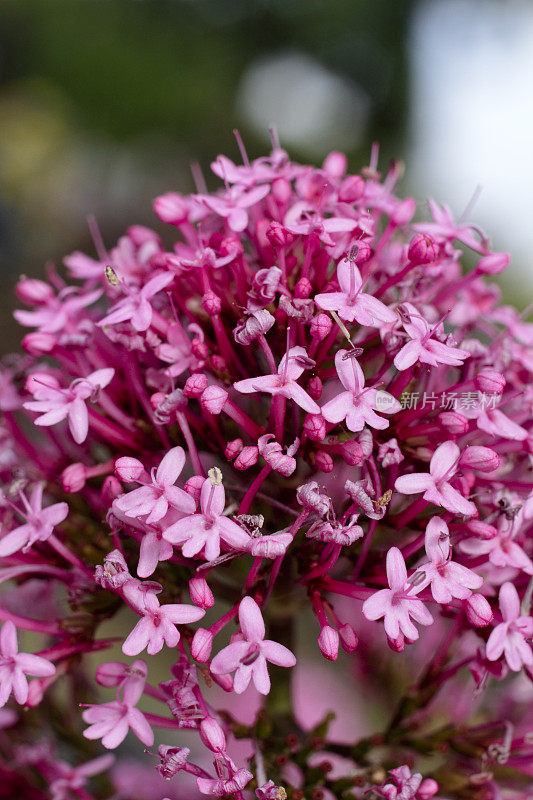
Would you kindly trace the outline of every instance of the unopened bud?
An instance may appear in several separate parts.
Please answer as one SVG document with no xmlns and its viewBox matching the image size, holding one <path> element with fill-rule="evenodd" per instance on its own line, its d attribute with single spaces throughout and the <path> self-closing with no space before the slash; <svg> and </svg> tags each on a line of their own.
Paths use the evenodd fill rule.
<svg viewBox="0 0 533 800">
<path fill-rule="evenodd" d="M 202 306 L 206 313 L 211 316 L 220 314 L 222 307 L 222 303 L 221 298 L 212 291 L 210 291 L 203 295 L 202 300 Z"/>
<path fill-rule="evenodd" d="M 199 502 L 200 502 L 201 490 L 205 479 L 199 475 L 195 475 L 187 480 L 184 485 L 184 491 L 188 493 L 195 501 L 198 506 Z"/>
<path fill-rule="evenodd" d="M 358 643 L 358 638 L 353 628 L 350 624 L 346 623 L 338 627 L 341 644 L 346 653 L 351 653 L 356 650 Z"/>
<path fill-rule="evenodd" d="M 317 469 L 325 473 L 329 473 L 333 470 L 334 464 L 333 460 L 330 454 L 323 451 L 318 451 L 315 455 L 315 462 Z"/>
<path fill-rule="evenodd" d="M 206 717 L 201 721 L 199 731 L 202 742 L 213 752 L 224 752 L 226 749 L 226 741 L 223 729 L 215 719 L 211 717 Z"/>
<path fill-rule="evenodd" d="M 243 440 L 239 438 L 233 440 L 226 445 L 225 452 L 225 456 L 228 460 L 232 460 L 237 457 L 244 447 Z"/>
<path fill-rule="evenodd" d="M 297 282 L 294 288 L 294 296 L 299 299 L 307 299 L 310 295 L 313 287 L 311 283 L 308 278 L 303 277 Z"/>
<path fill-rule="evenodd" d="M 426 234 L 417 234 L 410 243 L 408 251 L 408 258 L 411 263 L 415 265 L 424 265 L 435 261 L 439 255 L 439 247 L 436 241 L 430 236 Z"/>
<path fill-rule="evenodd" d="M 118 458 L 115 462 L 115 475 L 121 480 L 128 483 L 131 482 L 135 482 L 141 477 L 145 470 L 143 464 L 136 458 L 126 456 Z"/>
<path fill-rule="evenodd" d="M 340 448 L 341 456 L 346 463 L 351 466 L 355 466 L 361 463 L 364 459 L 363 449 L 360 443 L 353 440 L 341 444 Z"/>
<path fill-rule="evenodd" d="M 169 192 L 156 198 L 153 205 L 155 213 L 163 222 L 178 225 L 186 221 L 188 214 L 188 207 L 187 203 L 183 197 L 176 193 Z"/>
<path fill-rule="evenodd" d="M 35 305 L 47 303 L 54 298 L 54 292 L 51 286 L 42 280 L 23 277 L 17 284 L 15 288 L 15 292 L 18 298 L 27 305 Z"/>
<path fill-rule="evenodd" d="M 484 472 L 492 472 L 498 468 L 500 461 L 498 454 L 490 448 L 481 446 L 469 446 L 462 452 L 459 463 L 462 468 L 472 469 Z"/>
<path fill-rule="evenodd" d="M 464 605 L 467 617 L 470 623 L 476 627 L 483 627 L 489 625 L 493 618 L 493 614 L 490 605 L 484 596 L 478 593 L 474 593 L 464 601 Z"/>
<path fill-rule="evenodd" d="M 213 642 L 213 634 L 208 630 L 203 628 L 199 628 L 194 635 L 191 646 L 191 654 L 195 660 L 201 663 L 205 663 L 209 658 L 211 654 Z"/>
<path fill-rule="evenodd" d="M 185 383 L 183 390 L 184 395 L 189 398 L 196 398 L 200 397 L 207 387 L 207 378 L 205 374 L 201 373 L 194 373 L 188 377 Z"/>
<path fill-rule="evenodd" d="M 340 201 L 344 203 L 353 203 L 360 199 L 363 195 L 365 190 L 365 182 L 363 178 L 357 175 L 351 175 L 344 180 L 340 186 L 338 196 Z"/>
<path fill-rule="evenodd" d="M 303 427 L 305 434 L 313 441 L 322 441 L 326 435 L 326 423 L 322 416 L 318 414 L 308 414 L 305 419 Z"/>
<path fill-rule="evenodd" d="M 214 606 L 214 596 L 204 577 L 194 577 L 189 580 L 189 588 L 191 599 L 194 604 L 205 610 Z"/>
<path fill-rule="evenodd" d="M 487 369 L 480 372 L 474 378 L 474 386 L 481 392 L 489 394 L 501 394 L 506 384 L 506 379 L 502 374 L 494 370 Z"/>
<path fill-rule="evenodd" d="M 311 319 L 310 328 L 310 333 L 313 338 L 322 341 L 327 337 L 331 330 L 333 324 L 331 318 L 326 314 L 320 313 Z"/>
<path fill-rule="evenodd" d="M 22 345 L 25 351 L 34 356 L 39 356 L 52 351 L 57 344 L 57 340 L 56 336 L 50 333 L 40 332 L 33 332 L 24 336 L 22 340 Z"/>
<path fill-rule="evenodd" d="M 234 467 L 239 470 L 245 470 L 253 466 L 257 463 L 259 452 L 257 446 L 244 446 L 234 462 Z"/>
<path fill-rule="evenodd" d="M 207 387 L 201 396 L 200 401 L 203 410 L 212 415 L 217 415 L 221 413 L 228 396 L 228 392 L 221 387 L 214 385 L 212 385 Z"/>
<path fill-rule="evenodd" d="M 469 421 L 467 418 L 455 411 L 444 411 L 439 414 L 438 417 L 439 422 L 446 431 L 452 435 L 460 436 L 466 433 L 469 429 Z"/>
<path fill-rule="evenodd" d="M 79 492 L 84 488 L 86 481 L 85 466 L 81 463 L 73 463 L 64 469 L 61 474 L 61 480 L 63 488 L 66 493 L 75 493 Z"/>
<path fill-rule="evenodd" d="M 339 634 L 336 629 L 326 624 L 322 629 L 318 639 L 318 645 L 323 656 L 329 660 L 334 661 L 338 658 L 339 642 Z"/>
<path fill-rule="evenodd" d="M 318 400 L 322 396 L 323 387 L 322 380 L 317 376 L 312 376 L 309 381 L 308 390 L 309 388 L 309 393 L 313 399 Z"/>
</svg>

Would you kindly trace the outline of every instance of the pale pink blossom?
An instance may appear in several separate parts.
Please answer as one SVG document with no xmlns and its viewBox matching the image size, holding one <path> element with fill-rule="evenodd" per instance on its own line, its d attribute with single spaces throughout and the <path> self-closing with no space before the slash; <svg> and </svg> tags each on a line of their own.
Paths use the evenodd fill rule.
<svg viewBox="0 0 533 800">
<path fill-rule="evenodd" d="M 96 324 L 101 327 L 112 325 L 131 320 L 131 324 L 135 330 L 140 332 L 145 331 L 151 326 L 153 310 L 150 300 L 173 281 L 174 275 L 168 272 L 160 272 L 149 279 L 141 289 L 135 284 L 130 285 L 124 282 L 121 283 L 121 287 L 126 296 L 117 302 L 106 316 Z"/>
<path fill-rule="evenodd" d="M 25 523 L 6 534 L 0 539 L 0 557 L 11 555 L 21 550 L 25 553 L 35 542 L 46 541 L 52 533 L 55 526 L 61 523 L 68 516 L 69 510 L 67 503 L 62 502 L 51 505 L 46 508 L 42 508 L 43 484 L 36 484 L 31 491 L 29 502 L 23 492 L 20 492 L 20 497 L 24 505 L 24 511 L 17 511 L 26 519 Z"/>
<path fill-rule="evenodd" d="M 13 313 L 15 318 L 22 326 L 37 328 L 41 333 L 54 333 L 65 332 L 77 328 L 81 309 L 91 305 L 99 299 L 103 293 L 101 289 L 90 292 L 80 292 L 76 287 L 66 287 L 58 293 L 57 297 L 53 297 L 33 311 L 17 310 Z"/>
<path fill-rule="evenodd" d="M 147 483 L 129 493 L 122 495 L 114 501 L 114 506 L 124 513 L 127 517 L 146 517 L 146 524 L 158 522 L 166 515 L 170 507 L 175 509 L 185 514 L 192 514 L 195 510 L 195 503 L 192 497 L 183 490 L 174 485 L 182 471 L 185 464 L 185 453 L 182 447 L 177 446 L 169 450 L 161 461 L 158 467 L 151 470 L 151 483 Z M 144 469 L 142 463 L 138 462 L 140 468 Z"/>
<path fill-rule="evenodd" d="M 465 408 L 461 408 L 461 412 L 469 419 L 475 419 L 478 429 L 484 431 L 493 437 L 499 437 L 506 439 L 521 441 L 527 439 L 529 435 L 527 430 L 515 421 L 509 418 L 498 406 L 502 404 L 500 400 L 496 406 L 482 392 L 478 392 L 477 398 L 472 404 L 468 404 Z"/>
<path fill-rule="evenodd" d="M 250 597 L 244 597 L 239 606 L 239 620 L 242 636 L 235 640 L 217 654 L 211 662 L 211 671 L 216 674 L 226 674 L 235 671 L 234 682 L 234 691 L 238 694 L 242 693 L 248 686 L 251 679 L 261 694 L 267 695 L 270 690 L 270 680 L 267 668 L 267 661 L 279 666 L 290 667 L 295 665 L 296 659 L 293 653 L 283 645 L 270 640 L 265 640 L 265 627 L 261 612 L 256 602 Z"/>
<path fill-rule="evenodd" d="M 289 349 L 280 362 L 276 374 L 260 376 L 239 381 L 234 384 L 234 389 L 242 393 L 264 392 L 285 397 L 291 399 L 305 411 L 316 414 L 320 413 L 320 408 L 305 390 L 296 382 L 307 367 L 312 365 L 305 349 L 299 345 Z"/>
<path fill-rule="evenodd" d="M 404 559 L 398 548 L 393 547 L 388 550 L 386 561 L 386 569 L 389 588 L 380 590 L 367 599 L 364 603 L 362 609 L 364 616 L 369 620 L 376 620 L 384 618 L 385 631 L 389 639 L 396 644 L 397 649 L 403 649 L 404 638 L 411 642 L 419 639 L 419 633 L 411 618 L 423 625 L 430 625 L 434 619 L 421 600 L 414 597 L 416 587 L 407 581 L 407 572 Z"/>
<path fill-rule="evenodd" d="M 470 537 L 461 541 L 459 546 L 462 551 L 473 556 L 479 556 L 488 555 L 489 561 L 497 567 L 510 567 L 521 570 L 528 574 L 533 576 L 533 562 L 516 539 L 521 529 L 522 516 L 518 515 L 511 520 L 503 513 L 498 517 L 497 528 L 494 535 L 487 538 Z"/>
<path fill-rule="evenodd" d="M 341 291 L 318 294 L 314 298 L 317 305 L 324 310 L 336 311 L 342 319 L 348 322 L 356 321 L 361 325 L 378 327 L 382 324 L 396 322 L 398 318 L 395 312 L 373 296 L 362 291 L 364 285 L 359 270 L 354 261 L 344 258 L 339 263 L 337 269 L 337 278 Z"/>
<path fill-rule="evenodd" d="M 25 704 L 28 698 L 29 689 L 26 674 L 38 677 L 49 677 L 55 674 L 56 668 L 51 662 L 44 658 L 36 655 L 18 652 L 17 630 L 13 622 L 9 620 L 4 623 L 0 632 L 0 708 L 4 706 L 12 692 L 17 703 L 21 705 Z"/>
<path fill-rule="evenodd" d="M 74 767 L 63 761 L 55 761 L 54 768 L 59 774 L 51 782 L 49 787 L 51 795 L 51 800 L 70 800 L 72 793 L 78 795 L 80 790 L 84 789 L 88 778 L 108 770 L 114 762 L 114 757 L 108 754 L 84 763 L 76 767 Z"/>
<path fill-rule="evenodd" d="M 198 621 L 205 615 L 205 611 L 195 606 L 186 604 L 172 604 L 160 605 L 158 600 L 154 593 L 150 592 L 145 594 L 141 618 L 122 645 L 122 650 L 125 655 L 136 656 L 146 648 L 149 655 L 157 653 L 162 649 L 164 644 L 171 648 L 175 647 L 180 639 L 180 632 L 176 626 L 180 624 L 187 624 Z"/>
<path fill-rule="evenodd" d="M 56 379 L 51 375 L 40 375 L 28 383 L 28 387 L 35 399 L 23 404 L 25 409 L 41 413 L 33 422 L 39 426 L 53 426 L 67 417 L 70 431 L 76 443 L 82 444 L 88 436 L 89 420 L 86 402 L 97 400 L 99 392 L 109 384 L 114 376 L 115 370 L 111 368 L 105 368 L 96 371 L 83 378 L 78 378 L 71 383 L 68 389 L 62 389 Z"/>
<path fill-rule="evenodd" d="M 249 537 L 237 523 L 223 515 L 225 504 L 225 491 L 222 483 L 214 483 L 211 478 L 206 478 L 202 486 L 200 500 L 201 511 L 185 517 L 169 526 L 164 532 L 164 538 L 173 545 L 182 545 L 182 552 L 184 556 L 189 558 L 195 556 L 203 550 L 205 559 L 211 561 L 219 557 L 222 542 L 231 547 L 242 550 L 247 548 Z"/>
<path fill-rule="evenodd" d="M 131 664 L 130 673 L 119 685 L 116 694 L 116 700 L 98 705 L 89 705 L 82 713 L 83 720 L 90 725 L 82 734 L 89 740 L 102 739 L 102 745 L 108 749 L 113 749 L 122 743 L 130 729 L 145 746 L 150 747 L 154 740 L 154 734 L 144 714 L 135 707 L 142 696 L 146 680 L 147 671 L 145 661 L 139 660 Z"/>
<path fill-rule="evenodd" d="M 365 388 L 365 381 L 363 372 L 355 357 L 350 357 L 349 351 L 342 349 L 335 354 L 335 364 L 338 376 L 346 391 L 342 392 L 325 404 L 321 410 L 322 416 L 329 422 L 336 424 L 345 419 L 348 429 L 354 432 L 362 430 L 366 424 L 373 428 L 383 430 L 389 426 L 389 422 L 374 412 L 378 411 L 388 414 L 396 413 L 402 409 L 401 404 L 389 393 L 370 387 Z"/>
<path fill-rule="evenodd" d="M 450 346 L 433 338 L 440 324 L 440 322 L 432 329 L 425 319 L 409 304 L 405 304 L 408 308 L 408 321 L 403 321 L 403 327 L 411 341 L 404 345 L 394 359 L 394 365 L 398 370 L 402 371 L 407 369 L 417 362 L 425 363 L 431 366 L 436 366 L 443 364 L 454 366 L 460 366 L 466 358 L 470 357 L 469 351 Z"/>
<path fill-rule="evenodd" d="M 533 652 L 531 646 L 527 641 L 533 637 L 533 617 L 520 614 L 520 602 L 518 594 L 512 583 L 507 582 L 502 585 L 499 594 L 499 603 L 503 622 L 496 626 L 489 637 L 486 647 L 486 657 L 491 661 L 497 661 L 503 654 L 510 669 L 516 672 L 520 671 L 522 665 L 531 667 L 533 663 Z"/>
<path fill-rule="evenodd" d="M 219 216 L 227 219 L 228 225 L 233 232 L 240 232 L 245 230 L 248 224 L 248 208 L 258 204 L 270 191 L 270 185 L 263 185 L 248 189 L 243 189 L 236 186 L 229 188 L 224 195 L 197 195 L 196 198 Z"/>
<path fill-rule="evenodd" d="M 478 590 L 483 583 L 483 578 L 464 566 L 451 560 L 452 555 L 450 543 L 448 526 L 444 520 L 436 516 L 431 518 L 426 527 L 425 540 L 426 553 L 430 561 L 419 566 L 415 574 L 423 579 L 417 583 L 417 589 L 422 590 L 429 585 L 434 599 L 439 603 L 449 603 L 453 598 L 466 599 L 472 594 L 472 590 Z"/>
<path fill-rule="evenodd" d="M 430 473 L 413 473 L 396 478 L 395 487 L 396 491 L 406 495 L 422 493 L 425 500 L 445 508 L 452 513 L 467 516 L 475 516 L 477 512 L 476 506 L 465 498 L 460 492 L 451 485 L 449 481 L 456 473 L 460 456 L 460 450 L 456 443 L 450 440 L 438 446 L 430 460 Z"/>
</svg>

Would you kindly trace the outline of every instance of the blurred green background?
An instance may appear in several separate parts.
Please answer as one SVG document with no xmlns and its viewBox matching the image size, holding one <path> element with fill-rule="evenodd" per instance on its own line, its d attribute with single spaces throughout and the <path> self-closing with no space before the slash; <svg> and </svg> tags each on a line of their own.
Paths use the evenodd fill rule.
<svg viewBox="0 0 533 800">
<path fill-rule="evenodd" d="M 447 96 L 456 97 L 450 66 L 437 53 L 447 53 L 443 36 L 456 40 L 453 23 L 447 34 L 438 14 L 454 11 L 454 1 L 374 0 L 0 0 L 0 264 L 4 288 L 0 301 L 1 349 L 15 349 L 21 333 L 11 319 L 12 287 L 19 274 L 40 275 L 47 259 L 59 263 L 63 255 L 78 248 L 93 252 L 85 218 L 94 213 L 107 245 L 111 245 L 130 223 L 154 224 L 151 198 L 169 189 L 194 190 L 189 163 L 199 161 L 210 186 L 209 164 L 220 151 L 239 159 L 232 129 L 238 126 L 251 156 L 263 154 L 269 147 L 268 124 L 277 123 L 283 145 L 298 159 L 320 162 L 330 149 L 345 149 L 355 170 L 368 163 L 371 141 L 380 141 L 383 165 L 393 156 L 406 159 L 409 168 L 405 188 L 422 202 L 429 187 L 442 185 L 430 166 L 438 163 L 461 191 L 451 199 L 465 207 L 479 179 L 492 183 L 482 162 L 469 173 L 439 157 L 439 142 L 431 152 L 432 130 Z M 498 0 L 464 0 L 474 16 L 462 25 L 473 25 L 471 43 L 480 23 L 503 6 Z M 469 97 L 458 96 L 454 114 L 469 107 Z M 511 213 L 507 201 L 499 197 L 500 216 Z M 462 83 L 473 69 L 464 58 Z M 431 75 L 440 88 L 440 98 L 431 91 Z M 440 48 L 430 44 L 436 29 Z M 506 245 L 504 224 L 499 238 Z"/>
</svg>

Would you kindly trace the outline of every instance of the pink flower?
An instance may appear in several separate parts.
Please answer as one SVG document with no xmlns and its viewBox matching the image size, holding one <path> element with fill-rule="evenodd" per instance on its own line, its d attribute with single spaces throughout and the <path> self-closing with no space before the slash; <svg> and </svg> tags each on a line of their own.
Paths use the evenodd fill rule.
<svg viewBox="0 0 533 800">
<path fill-rule="evenodd" d="M 449 242 L 456 240 L 460 241 L 475 251 L 483 253 L 486 252 L 487 239 L 484 233 L 476 226 L 454 222 L 450 208 L 446 205 L 440 206 L 431 198 L 427 200 L 429 208 L 434 221 L 425 223 L 418 223 L 413 226 L 414 230 L 434 236 L 438 241 Z M 473 235 L 473 230 L 477 233 L 481 242 Z"/>
<path fill-rule="evenodd" d="M 330 311 L 336 311 L 342 319 L 348 322 L 356 321 L 361 325 L 378 327 L 384 323 L 394 323 L 398 319 L 397 314 L 372 295 L 362 292 L 363 282 L 358 268 L 355 263 L 346 257 L 339 262 L 337 269 L 337 278 L 341 291 L 337 292 L 324 293 L 316 295 L 315 302 L 320 308 Z"/>
<path fill-rule="evenodd" d="M 484 431 L 493 437 L 499 437 L 512 440 L 522 441 L 528 438 L 528 431 L 523 427 L 503 413 L 497 406 L 489 405 L 487 401 L 491 397 L 487 398 L 482 392 L 479 392 L 477 400 L 466 408 L 462 408 L 461 411 L 467 419 L 475 419 L 478 429 Z M 501 405 L 501 400 L 497 405 Z"/>
<path fill-rule="evenodd" d="M 407 369 L 417 362 L 426 363 L 432 366 L 443 364 L 458 366 L 462 365 L 463 361 L 470 356 L 469 351 L 449 346 L 432 338 L 441 323 L 431 328 L 424 318 L 409 304 L 405 304 L 408 309 L 409 322 L 403 322 L 403 327 L 411 341 L 404 345 L 394 359 L 394 365 L 398 370 L 402 371 Z"/>
<path fill-rule="evenodd" d="M 284 646 L 271 640 L 265 640 L 265 627 L 260 610 L 256 602 L 250 597 L 244 597 L 239 606 L 239 622 L 243 638 L 234 641 L 217 654 L 211 662 L 211 671 L 215 674 L 226 674 L 236 670 L 234 678 L 234 691 L 239 694 L 245 691 L 252 679 L 258 691 L 266 696 L 270 690 L 270 680 L 267 668 L 267 661 L 279 666 L 290 667 L 295 665 L 296 659 L 293 653 Z"/>
<path fill-rule="evenodd" d="M 502 623 L 496 626 L 490 635 L 486 647 L 486 655 L 488 660 L 495 661 L 503 654 L 511 670 L 518 672 L 523 665 L 529 666 L 533 665 L 533 652 L 526 640 L 533 636 L 533 617 L 520 615 L 520 603 L 517 591 L 511 582 L 507 582 L 502 585 L 499 594 L 499 603 L 503 619 Z"/>
<path fill-rule="evenodd" d="M 144 607 L 141 611 L 142 616 L 123 644 L 122 651 L 125 655 L 132 656 L 138 655 L 146 648 L 149 655 L 157 653 L 162 649 L 165 642 L 168 647 L 174 648 L 180 640 L 180 632 L 175 625 L 196 622 L 206 614 L 204 610 L 192 605 L 182 604 L 168 604 L 160 606 L 159 602 L 154 593 L 149 592 L 144 595 Z"/>
<path fill-rule="evenodd" d="M 44 333 L 55 333 L 64 332 L 77 327 L 81 309 L 93 304 L 103 294 L 101 289 L 90 292 L 80 292 L 74 287 L 65 287 L 57 296 L 49 299 L 46 303 L 39 305 L 39 309 L 32 311 L 18 310 L 13 313 L 15 318 L 22 326 L 33 327 Z"/>
<path fill-rule="evenodd" d="M 297 201 L 285 215 L 284 222 L 285 228 L 295 234 L 308 236 L 315 235 L 326 245 L 330 247 L 335 245 L 335 241 L 330 234 L 345 234 L 354 230 L 357 226 L 357 221 L 348 217 L 335 216 L 327 217 L 322 216 L 313 206 L 303 201 Z"/>
<path fill-rule="evenodd" d="M 130 320 L 134 329 L 140 332 L 145 331 L 151 326 L 153 311 L 150 299 L 173 281 L 174 275 L 169 272 L 162 272 L 155 275 L 140 289 L 134 284 L 121 283 L 122 290 L 128 295 L 117 302 L 106 316 L 96 324 L 101 327 L 112 325 Z"/>
<path fill-rule="evenodd" d="M 195 503 L 192 497 L 183 490 L 174 485 L 182 471 L 185 463 L 185 454 L 182 447 L 174 447 L 168 451 L 161 461 L 157 469 L 153 468 L 151 472 L 152 481 L 129 493 L 122 495 L 114 501 L 114 505 L 127 516 L 134 517 L 146 516 L 146 523 L 150 524 L 160 521 L 167 513 L 169 506 L 185 514 L 192 514 L 195 509 Z M 142 463 L 137 461 L 140 468 L 144 470 Z"/>
<path fill-rule="evenodd" d="M 89 726 L 82 735 L 91 740 L 102 738 L 102 745 L 108 749 L 113 749 L 123 742 L 130 728 L 144 745 L 148 747 L 152 745 L 154 740 L 154 734 L 144 714 L 135 707 L 143 693 L 146 680 L 147 669 L 144 661 L 140 660 L 131 664 L 130 673 L 121 683 L 118 687 L 115 700 L 104 704 L 88 706 L 82 715 L 84 721 L 90 724 Z"/>
<path fill-rule="evenodd" d="M 462 551 L 475 557 L 488 554 L 489 562 L 498 567 L 512 567 L 533 576 L 533 562 L 515 539 L 520 532 L 523 521 L 522 513 L 510 520 L 504 513 L 498 519 L 496 535 L 484 539 L 473 537 L 461 541 L 459 546 Z"/>
<path fill-rule="evenodd" d="M 68 764 L 62 761 L 56 761 L 54 767 L 59 771 L 59 777 L 55 778 L 50 784 L 51 800 L 70 800 L 72 793 L 79 794 L 78 790 L 83 790 L 88 778 L 105 771 L 109 769 L 114 762 L 114 757 L 110 755 L 105 755 L 84 763 L 76 767 L 72 767 Z"/>
<path fill-rule="evenodd" d="M 246 229 L 248 222 L 248 213 L 247 209 L 259 203 L 270 191 L 270 186 L 266 185 L 262 185 L 246 190 L 236 187 L 231 187 L 225 194 L 220 196 L 210 195 L 197 195 L 197 199 L 203 202 L 209 209 L 213 211 L 219 216 L 227 219 L 228 225 L 233 232 L 240 232 Z"/>
<path fill-rule="evenodd" d="M 236 765 L 224 751 L 216 754 L 214 761 L 215 770 L 217 774 L 217 779 L 213 779 L 202 777 L 197 777 L 197 785 L 199 790 L 202 794 L 220 797 L 230 796 L 242 790 L 249 782 L 253 778 L 253 774 L 249 770 L 242 768 L 238 769 Z"/>
<path fill-rule="evenodd" d="M 211 561 L 217 558 L 220 554 L 220 546 L 221 540 L 231 547 L 243 550 L 248 546 L 249 537 L 238 524 L 223 515 L 225 504 L 225 491 L 221 481 L 217 483 L 218 477 L 214 475 L 204 481 L 201 491 L 200 500 L 201 513 L 189 515 L 169 526 L 164 533 L 165 539 L 172 544 L 182 544 L 182 555 L 189 558 L 195 556 L 203 549 L 206 560 Z"/>
<path fill-rule="evenodd" d="M 412 585 L 407 582 L 407 572 L 404 559 L 399 549 L 393 546 L 388 552 L 386 559 L 386 566 L 387 578 L 390 588 L 380 590 L 367 599 L 364 603 L 362 609 L 364 616 L 369 620 L 377 620 L 384 617 L 384 623 L 385 631 L 389 639 L 395 643 L 397 649 L 403 649 L 404 637 L 410 642 L 415 641 L 419 638 L 419 632 L 409 617 L 423 625 L 430 625 L 433 621 L 433 617 L 421 601 L 413 597 L 414 589 Z"/>
<path fill-rule="evenodd" d="M 234 388 L 239 392 L 244 393 L 265 392 L 274 395 L 281 395 L 292 400 L 304 410 L 310 413 L 318 414 L 321 410 L 316 403 L 302 387 L 296 381 L 311 364 L 306 351 L 303 347 L 297 346 L 289 349 L 279 363 L 277 374 L 260 376 L 239 381 L 234 384 Z"/>
<path fill-rule="evenodd" d="M 29 689 L 26 674 L 38 677 L 49 677 L 55 674 L 56 668 L 51 662 L 39 656 L 25 653 L 18 653 L 17 630 L 13 622 L 9 620 L 4 623 L 0 632 L 0 707 L 4 707 L 12 691 L 17 702 L 21 705 L 25 704 L 28 698 Z"/>
<path fill-rule="evenodd" d="M 415 494 L 423 492 L 424 499 L 437 505 L 445 508 L 452 513 L 467 516 L 477 516 L 477 510 L 475 505 L 463 497 L 449 482 L 457 470 L 460 453 L 459 446 L 450 440 L 438 446 L 430 460 L 430 473 L 413 473 L 401 476 L 395 481 L 395 490 L 404 494 Z"/>
<path fill-rule="evenodd" d="M 62 522 L 68 516 L 69 510 L 67 503 L 61 502 L 42 509 L 43 484 L 37 484 L 32 490 L 29 502 L 24 494 L 20 491 L 20 496 L 25 508 L 25 512 L 19 511 L 20 515 L 26 518 L 26 523 L 14 529 L 0 539 L 0 557 L 5 557 L 21 550 L 25 552 L 37 541 L 46 541 L 52 533 L 55 526 Z"/>
<path fill-rule="evenodd" d="M 69 430 L 77 444 L 83 443 L 87 437 L 89 423 L 86 403 L 89 399 L 94 402 L 97 398 L 99 391 L 110 383 L 114 376 L 115 370 L 111 368 L 104 368 L 96 371 L 85 377 L 74 380 L 68 389 L 61 389 L 56 379 L 50 375 L 39 376 L 29 383 L 29 388 L 33 395 L 35 400 L 23 404 L 26 409 L 37 412 L 44 412 L 33 421 L 38 426 L 54 425 L 68 417 Z"/>
<path fill-rule="evenodd" d="M 466 599 L 472 594 L 472 590 L 479 589 L 483 583 L 483 578 L 464 566 L 451 560 L 451 550 L 448 527 L 445 521 L 435 515 L 427 524 L 425 538 L 425 548 L 430 561 L 421 565 L 414 574 L 423 576 L 421 582 L 417 582 L 417 590 L 421 590 L 430 585 L 433 597 L 437 603 L 449 603 L 453 598 Z"/>
<path fill-rule="evenodd" d="M 388 427 L 389 422 L 382 417 L 375 413 L 375 409 L 388 414 L 396 413 L 401 410 L 402 406 L 391 394 L 370 387 L 364 388 L 365 379 L 361 368 L 355 357 L 350 357 L 349 351 L 342 349 L 335 354 L 335 365 L 338 376 L 346 391 L 339 394 L 323 406 L 321 410 L 322 416 L 329 422 L 336 424 L 345 419 L 348 429 L 354 432 L 362 430 L 366 424 L 373 428 L 382 430 Z"/>
</svg>

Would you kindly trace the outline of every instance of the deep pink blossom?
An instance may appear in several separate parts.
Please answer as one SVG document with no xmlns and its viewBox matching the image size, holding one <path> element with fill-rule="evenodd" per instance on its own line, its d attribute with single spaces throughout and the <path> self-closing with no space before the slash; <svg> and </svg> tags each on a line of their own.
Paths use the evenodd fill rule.
<svg viewBox="0 0 533 800">
<path fill-rule="evenodd" d="M 433 338 L 438 330 L 439 324 L 432 329 L 429 324 L 411 304 L 405 304 L 407 308 L 406 314 L 409 321 L 403 321 L 403 328 L 411 340 L 404 345 L 394 359 L 394 365 L 398 370 L 402 371 L 407 369 L 417 362 L 424 363 L 434 366 L 441 364 L 460 366 L 470 355 L 469 351 L 450 346 Z"/>
<path fill-rule="evenodd" d="M 145 331 L 149 328 L 152 321 L 153 310 L 150 300 L 173 281 L 173 275 L 167 272 L 162 272 L 155 275 L 141 288 L 134 284 L 130 285 L 124 282 L 121 287 L 126 296 L 115 304 L 107 315 L 96 324 L 102 327 L 113 325 L 130 320 L 133 327 L 136 331 Z"/>
<path fill-rule="evenodd" d="M 157 653 L 162 649 L 164 644 L 172 648 L 176 646 L 180 639 L 180 633 L 176 626 L 180 624 L 187 624 L 198 621 L 205 615 L 205 611 L 193 605 L 181 604 L 172 604 L 160 605 L 154 593 L 146 593 L 141 618 L 124 642 L 122 649 L 125 655 L 134 656 L 146 649 L 149 655 Z"/>
</svg>

